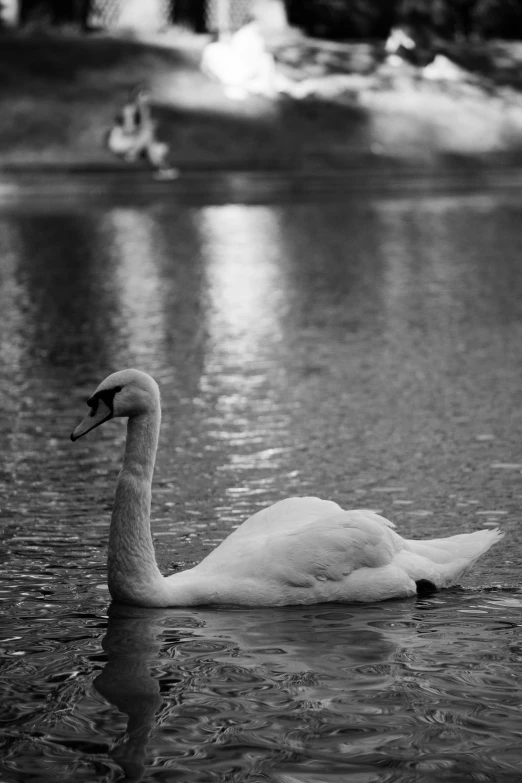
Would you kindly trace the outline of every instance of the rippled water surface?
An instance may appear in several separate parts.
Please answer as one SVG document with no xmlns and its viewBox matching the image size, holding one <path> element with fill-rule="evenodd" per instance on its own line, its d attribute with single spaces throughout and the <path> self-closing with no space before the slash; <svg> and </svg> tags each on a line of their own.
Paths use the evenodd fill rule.
<svg viewBox="0 0 522 783">
<path fill-rule="evenodd" d="M 3 543 L 0 582 L 2 609 L 1 673 L 2 783 L 133 780 L 316 783 L 335 781 L 519 781 L 522 774 L 521 498 L 522 494 L 522 266 L 520 262 L 522 211 L 519 200 L 495 195 L 388 200 L 370 197 L 359 203 L 197 206 L 157 203 L 139 207 L 28 208 L 0 215 L 0 523 Z M 315 494 L 349 507 L 374 508 L 393 520 L 405 537 L 432 537 L 499 525 L 507 535 L 457 588 L 425 598 L 358 607 L 333 605 L 269 610 L 144 610 L 111 605 L 104 583 L 110 504 L 125 437 L 124 422 L 111 422 L 73 445 L 68 435 L 85 413 L 85 399 L 107 373 L 131 365 L 152 373 L 161 385 L 164 417 L 155 476 L 152 516 L 157 556 L 162 569 L 172 571 L 193 564 L 252 512 L 287 495 Z"/>
</svg>

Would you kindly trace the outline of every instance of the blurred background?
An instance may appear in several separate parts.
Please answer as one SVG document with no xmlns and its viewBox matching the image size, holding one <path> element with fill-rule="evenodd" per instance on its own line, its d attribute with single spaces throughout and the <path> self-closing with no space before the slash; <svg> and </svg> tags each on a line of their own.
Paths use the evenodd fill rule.
<svg viewBox="0 0 522 783">
<path fill-rule="evenodd" d="M 514 0 L 228 0 L 2 0 L 0 43 L 0 166 L 56 164 L 120 164 L 107 148 L 103 138 L 132 88 L 141 84 L 149 91 L 159 137 L 170 147 L 171 162 L 178 167 L 221 167 L 294 169 L 335 168 L 375 157 L 430 162 L 453 156 L 519 155 L 522 135 L 521 66 L 522 5 Z M 271 88 L 237 89 L 242 72 L 252 68 L 253 51 L 262 52 L 271 69 Z M 236 35 L 249 29 L 250 37 L 243 35 L 243 54 Z"/>
</svg>

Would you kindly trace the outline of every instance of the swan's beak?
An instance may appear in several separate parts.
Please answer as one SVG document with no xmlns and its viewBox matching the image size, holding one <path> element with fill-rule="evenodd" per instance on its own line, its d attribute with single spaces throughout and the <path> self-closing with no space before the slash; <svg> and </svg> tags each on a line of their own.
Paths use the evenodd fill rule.
<svg viewBox="0 0 522 783">
<path fill-rule="evenodd" d="M 75 429 L 71 435 L 71 440 L 75 441 L 113 416 L 113 411 L 104 403 L 102 399 L 97 399 L 97 406 L 92 408 L 90 412 L 84 419 Z"/>
</svg>

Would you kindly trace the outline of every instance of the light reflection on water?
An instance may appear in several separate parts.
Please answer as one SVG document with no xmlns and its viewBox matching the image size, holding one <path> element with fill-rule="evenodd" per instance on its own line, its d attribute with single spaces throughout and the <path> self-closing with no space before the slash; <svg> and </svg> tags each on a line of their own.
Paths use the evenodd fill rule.
<svg viewBox="0 0 522 783">
<path fill-rule="evenodd" d="M 519 748 L 522 725 L 518 684 L 521 674 L 520 593 L 486 592 L 466 593 L 455 589 L 433 599 L 392 602 L 364 607 L 330 605 L 270 610 L 149 610 L 111 605 L 102 654 L 99 645 L 105 624 L 101 614 L 83 614 L 81 635 L 76 614 L 34 614 L 31 641 L 19 659 L 20 638 L 6 642 L 4 653 L 5 670 L 17 692 L 8 712 L 11 736 L 19 738 L 4 754 L 6 771 L 44 780 L 45 761 L 56 770 L 57 779 L 113 780 L 121 767 L 129 780 L 153 779 L 208 780 L 371 780 L 414 780 L 428 774 L 431 780 L 516 780 L 521 768 Z M 31 728 L 18 735 L 17 725 Z"/>
<path fill-rule="evenodd" d="M 319 781 L 518 780 L 520 776 L 520 568 L 522 564 L 520 526 L 522 278 L 519 205 L 497 197 L 406 202 L 377 200 L 355 205 L 214 206 L 171 210 L 167 205 L 44 215 L 29 213 L 0 217 L 0 435 L 0 522 L 6 544 L 0 579 L 0 598 L 7 618 L 3 648 L 4 781 L 116 780 L 124 768 L 130 779 L 305 782 Z M 165 571 L 194 562 L 259 507 L 291 494 L 317 494 L 350 507 L 375 507 L 396 522 L 403 535 L 424 537 L 500 524 L 508 535 L 465 579 L 466 587 L 425 600 L 356 608 L 330 606 L 285 610 L 144 611 L 112 607 L 108 627 L 105 564 L 108 515 L 124 436 L 124 425 L 115 421 L 73 446 L 68 439 L 86 398 L 105 373 L 133 364 L 154 374 L 161 384 L 164 416 L 151 511 L 158 558 Z"/>
<path fill-rule="evenodd" d="M 234 523 L 240 522 L 248 509 L 264 507 L 270 500 L 271 486 L 284 466 L 284 456 L 290 449 L 287 435 L 291 415 L 277 391 L 289 385 L 285 365 L 283 320 L 289 305 L 285 264 L 285 239 L 277 212 L 269 207 L 248 211 L 235 204 L 223 208 L 208 207 L 202 211 L 197 227 L 205 266 L 208 302 L 207 323 L 208 343 L 200 386 L 201 393 L 214 397 L 212 415 L 206 418 L 207 433 L 216 443 L 208 447 L 221 453 L 231 445 L 227 462 L 218 468 L 235 476 L 239 472 L 250 477 L 248 490 L 237 480 L 226 491 L 227 497 L 235 500 L 232 516 L 225 506 L 219 511 Z M 241 496 L 247 491 L 250 500 L 246 504 Z"/>
<path fill-rule="evenodd" d="M 140 364 L 150 356 L 157 353 L 163 337 L 163 327 L 165 306 L 162 295 L 162 285 L 158 260 L 162 258 L 168 250 L 163 247 L 162 232 L 151 216 L 132 209 L 117 208 L 110 212 L 105 219 L 104 234 L 107 240 L 106 253 L 116 261 L 115 278 L 115 289 L 118 295 L 121 318 L 126 327 L 126 336 L 129 350 Z"/>
</svg>

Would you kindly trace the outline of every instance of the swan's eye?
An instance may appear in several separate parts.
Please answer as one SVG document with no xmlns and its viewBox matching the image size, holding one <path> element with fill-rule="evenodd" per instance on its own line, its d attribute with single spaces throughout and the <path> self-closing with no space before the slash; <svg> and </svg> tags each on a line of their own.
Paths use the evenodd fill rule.
<svg viewBox="0 0 522 783">
<path fill-rule="evenodd" d="M 93 416 L 95 415 L 97 410 L 99 397 L 95 395 L 93 395 L 87 400 L 87 404 L 91 409 L 90 415 Z"/>
<path fill-rule="evenodd" d="M 99 391 L 88 399 L 87 403 L 91 409 L 91 416 L 95 415 L 98 407 L 98 403 L 100 399 L 106 404 L 108 408 L 112 411 L 114 398 L 115 394 L 121 391 L 123 387 L 121 386 L 117 386 L 110 389 Z"/>
</svg>

